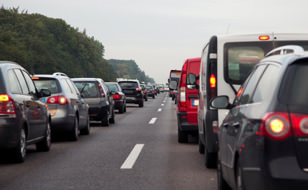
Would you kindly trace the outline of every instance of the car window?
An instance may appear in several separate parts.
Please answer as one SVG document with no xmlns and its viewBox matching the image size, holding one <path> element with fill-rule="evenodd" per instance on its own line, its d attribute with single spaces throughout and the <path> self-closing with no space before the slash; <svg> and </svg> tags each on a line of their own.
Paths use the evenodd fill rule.
<svg viewBox="0 0 308 190">
<path fill-rule="evenodd" d="M 27 95 L 29 94 L 29 90 L 27 84 L 23 75 L 24 74 L 22 74 L 20 69 L 16 69 L 14 70 L 15 72 L 17 77 L 20 84 L 20 86 L 22 90 L 22 94 L 26 94 Z"/>
<path fill-rule="evenodd" d="M 259 79 L 263 72 L 266 66 L 267 65 L 259 65 L 253 72 L 253 73 L 245 83 L 243 86 L 243 91 L 241 95 L 237 98 L 235 100 L 235 104 L 237 105 L 246 104 L 250 101 L 253 94 L 255 88 L 257 84 Z"/>
<path fill-rule="evenodd" d="M 122 88 L 126 88 L 131 89 L 138 88 L 138 83 L 134 82 L 119 82 L 119 84 L 121 87 Z"/>
<path fill-rule="evenodd" d="M 119 91 L 116 84 L 107 84 L 108 89 L 111 91 L 113 91 L 118 92 Z"/>
<path fill-rule="evenodd" d="M 72 92 L 72 93 L 76 95 L 77 94 L 78 96 L 79 92 L 79 91 L 70 79 L 66 79 L 67 82 Z"/>
<path fill-rule="evenodd" d="M 26 81 L 29 88 L 30 93 L 32 94 L 36 94 L 35 86 L 31 78 L 27 72 L 23 71 L 22 72 L 24 76 Z"/>
<path fill-rule="evenodd" d="M 39 92 L 42 89 L 49 89 L 51 92 L 51 94 L 55 94 L 61 92 L 60 89 L 60 87 L 58 85 L 57 80 L 53 79 L 44 79 L 42 78 L 38 80 L 34 80 L 35 85 Z"/>
<path fill-rule="evenodd" d="M 14 71 L 12 70 L 8 70 L 8 87 L 10 92 L 16 94 L 20 94 L 22 93 L 18 80 Z"/>
<path fill-rule="evenodd" d="M 272 97 L 272 95 L 274 92 L 273 88 L 277 85 L 279 76 L 279 73 L 280 67 L 279 67 L 275 65 L 269 65 L 266 69 L 260 80 L 260 81 L 258 84 L 252 99 L 252 102 L 260 102 L 264 100 L 269 97 Z"/>
</svg>

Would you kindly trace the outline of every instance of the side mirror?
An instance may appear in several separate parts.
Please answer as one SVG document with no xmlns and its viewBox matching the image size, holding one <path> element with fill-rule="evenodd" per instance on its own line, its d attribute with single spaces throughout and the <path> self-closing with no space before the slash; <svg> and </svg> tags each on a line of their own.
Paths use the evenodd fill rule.
<svg viewBox="0 0 308 190">
<path fill-rule="evenodd" d="M 48 89 L 42 89 L 39 91 L 39 95 L 40 99 L 42 97 L 47 97 L 51 95 L 51 91 Z"/>
<path fill-rule="evenodd" d="M 196 88 L 198 89 L 199 87 L 197 83 L 197 81 L 199 78 L 199 77 L 192 73 L 189 73 L 187 76 L 186 81 L 187 87 L 188 89 L 192 89 Z"/>
<path fill-rule="evenodd" d="M 210 101 L 210 106 L 217 109 L 231 109 L 232 107 L 232 106 L 229 102 L 229 97 L 227 96 L 218 96 L 214 98 Z"/>
<path fill-rule="evenodd" d="M 178 85 L 178 82 L 173 80 L 172 80 L 169 85 L 169 88 L 172 90 L 176 90 Z"/>
</svg>

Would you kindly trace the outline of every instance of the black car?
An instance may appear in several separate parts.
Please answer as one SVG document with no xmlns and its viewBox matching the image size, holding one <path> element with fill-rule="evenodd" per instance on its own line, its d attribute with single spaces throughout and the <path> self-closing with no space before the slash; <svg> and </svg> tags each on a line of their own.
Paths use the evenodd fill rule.
<svg viewBox="0 0 308 190">
<path fill-rule="evenodd" d="M 89 108 L 90 120 L 95 121 L 100 121 L 103 126 L 109 126 L 109 123 L 115 123 L 114 102 L 112 95 L 108 88 L 104 82 L 103 79 L 99 78 L 72 78 L 73 83 L 74 82 L 82 96 L 89 105 Z"/>
<path fill-rule="evenodd" d="M 34 75 L 32 78 L 34 82 L 38 89 L 47 89 L 51 91 L 51 96 L 41 99 L 47 103 L 49 110 L 51 114 L 51 127 L 52 137 L 57 137 L 61 136 L 68 137 L 70 140 L 77 141 L 80 133 L 83 134 L 88 135 L 90 132 L 89 113 L 88 115 L 89 106 L 81 96 L 77 88 L 68 76 L 63 73 L 57 72 L 52 74 L 48 74 Z"/>
<path fill-rule="evenodd" d="M 285 46 L 272 51 L 257 65 L 239 90 L 237 96 L 232 104 L 228 103 L 228 96 L 218 96 L 211 101 L 211 106 L 215 108 L 224 109 L 231 109 L 218 130 L 218 163 L 217 167 L 218 171 L 218 189 L 223 190 L 228 189 L 269 190 L 289 190 L 291 189 L 302 190 L 308 189 L 308 90 L 307 86 L 308 76 L 308 54 L 305 54 L 302 48 L 298 46 Z"/>
<path fill-rule="evenodd" d="M 128 79 L 126 80 L 122 80 L 118 81 L 118 82 L 126 96 L 126 102 L 129 103 L 138 104 L 140 108 L 144 106 L 144 94 L 142 90 L 141 86 L 138 80 L 134 79 Z"/>
<path fill-rule="evenodd" d="M 126 97 L 122 90 L 120 86 L 117 82 L 105 82 L 109 90 L 110 91 L 111 91 L 114 101 L 115 105 L 114 105 L 116 110 L 117 108 L 119 111 L 119 113 L 123 113 L 126 112 Z"/>
<path fill-rule="evenodd" d="M 147 85 L 146 87 L 148 95 L 149 96 L 153 98 L 154 100 L 155 98 L 155 90 L 153 86 L 151 85 Z"/>
<path fill-rule="evenodd" d="M 36 144 L 36 149 L 39 151 L 49 151 L 51 146 L 50 117 L 46 104 L 41 101 L 40 98 L 50 95 L 50 91 L 44 89 L 38 92 L 28 72 L 23 67 L 16 63 L 5 61 L 0 61 L 0 140 L 0 151 L 7 150 L 13 154 L 14 159 L 18 162 L 22 162 L 25 161 L 27 145 L 32 144 Z M 1 152 L 1 157 L 3 157 L 5 153 Z"/>
</svg>

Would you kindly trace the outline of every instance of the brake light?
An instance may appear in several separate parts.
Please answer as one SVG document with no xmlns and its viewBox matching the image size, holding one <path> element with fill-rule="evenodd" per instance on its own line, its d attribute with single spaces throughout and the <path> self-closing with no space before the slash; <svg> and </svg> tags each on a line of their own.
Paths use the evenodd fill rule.
<svg viewBox="0 0 308 190">
<path fill-rule="evenodd" d="M 213 73 L 210 77 L 210 81 L 209 79 L 210 84 L 210 88 L 216 88 L 216 78 L 214 74 Z"/>
<path fill-rule="evenodd" d="M 179 102 L 181 106 L 182 107 L 186 107 L 187 106 L 186 101 L 186 88 L 185 87 L 181 87 L 180 90 L 180 102 Z"/>
<path fill-rule="evenodd" d="M 259 35 L 259 40 L 264 41 L 271 39 L 270 38 L 270 36 L 266 35 L 261 35 L 260 37 Z"/>
<path fill-rule="evenodd" d="M 38 80 L 40 78 L 36 76 L 34 76 L 30 78 L 32 78 L 32 80 Z"/>
<path fill-rule="evenodd" d="M 260 128 L 260 135 L 269 137 L 270 138 L 274 140 L 282 140 L 287 139 L 290 135 L 291 137 L 291 128 L 289 118 L 287 113 L 268 113 L 270 114 L 266 114 L 262 119 L 261 125 Z"/>
<path fill-rule="evenodd" d="M 9 95 L 5 94 L 1 94 L 0 97 L 0 114 L 15 114 L 15 109 L 14 102 L 10 97 Z"/>
<path fill-rule="evenodd" d="M 120 99 L 121 98 L 119 94 L 114 94 L 113 97 L 113 99 Z"/>
<path fill-rule="evenodd" d="M 242 94 L 243 90 L 243 88 L 240 88 L 236 96 L 237 97 L 238 97 Z"/>
<path fill-rule="evenodd" d="M 307 136 L 308 134 L 308 117 L 307 115 L 299 114 L 290 114 L 291 119 L 293 128 L 294 128 L 294 135 L 297 136 Z"/>
<path fill-rule="evenodd" d="M 47 103 L 50 104 L 56 104 L 63 105 L 68 104 L 68 101 L 66 97 L 62 95 L 60 96 L 56 96 L 50 97 L 47 99 Z"/>
<path fill-rule="evenodd" d="M 136 92 L 137 91 L 141 92 L 143 90 L 140 88 L 136 88 Z"/>
</svg>

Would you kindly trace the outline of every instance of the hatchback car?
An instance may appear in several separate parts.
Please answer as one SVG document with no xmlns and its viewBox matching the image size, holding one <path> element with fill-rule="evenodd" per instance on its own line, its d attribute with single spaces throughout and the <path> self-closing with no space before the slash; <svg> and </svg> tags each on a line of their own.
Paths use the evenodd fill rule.
<svg viewBox="0 0 308 190">
<path fill-rule="evenodd" d="M 144 95 L 141 86 L 139 82 L 139 80 L 133 79 L 128 79 L 126 80 L 122 80 L 118 81 L 118 82 L 126 96 L 126 99 L 127 103 L 131 103 L 138 104 L 140 108 L 144 106 Z"/>
<path fill-rule="evenodd" d="M 66 74 L 57 72 L 53 74 L 35 75 L 32 78 L 35 84 L 39 90 L 43 89 L 47 89 L 51 91 L 51 96 L 41 99 L 47 103 L 49 110 L 51 114 L 51 128 L 52 136 L 54 137 L 64 133 L 68 134 L 70 139 L 74 141 L 78 140 L 79 136 L 79 133 L 88 135 L 90 132 L 89 114 L 88 113 L 89 106 L 81 96 L 78 90 L 74 84 L 71 80 Z"/>
<path fill-rule="evenodd" d="M 122 90 L 120 86 L 117 82 L 106 82 L 107 88 L 108 86 L 109 91 L 111 91 L 112 97 L 113 95 L 115 109 L 118 109 L 120 114 L 126 112 L 126 97 Z"/>
<path fill-rule="evenodd" d="M 50 115 L 46 105 L 39 99 L 50 95 L 50 91 L 46 90 L 41 90 L 38 92 L 28 72 L 23 67 L 16 63 L 5 61 L 0 61 L 0 140 L 0 150 L 10 150 L 17 162 L 24 162 L 26 155 L 26 149 L 28 144 L 36 144 L 37 151 L 49 151 L 51 146 L 50 121 Z"/>
<path fill-rule="evenodd" d="M 304 53 L 303 49 L 298 46 L 284 46 L 270 52 L 265 58 L 258 63 L 238 92 L 237 96 L 232 104 L 230 104 L 227 96 L 218 96 L 211 101 L 211 107 L 230 110 L 219 129 L 218 134 L 218 144 L 219 148 L 218 157 L 218 189 L 244 189 L 259 190 L 292 189 L 301 190 L 308 189 L 308 102 L 308 90 L 307 86 L 308 76 L 308 54 Z"/>
<path fill-rule="evenodd" d="M 143 92 L 144 96 L 144 100 L 147 101 L 148 99 L 148 93 L 146 87 L 146 85 L 145 84 L 141 84 L 141 88 Z"/>
<path fill-rule="evenodd" d="M 148 95 L 148 96 L 153 98 L 154 100 L 155 98 L 155 90 L 153 86 L 151 85 L 147 85 L 146 87 Z"/>
<path fill-rule="evenodd" d="M 72 78 L 73 83 L 74 82 L 82 96 L 89 105 L 90 109 L 89 107 L 90 120 L 95 121 L 100 121 L 103 126 L 109 126 L 109 123 L 115 123 L 114 102 L 112 95 L 108 88 L 104 82 L 103 79 L 99 78 Z"/>
</svg>

